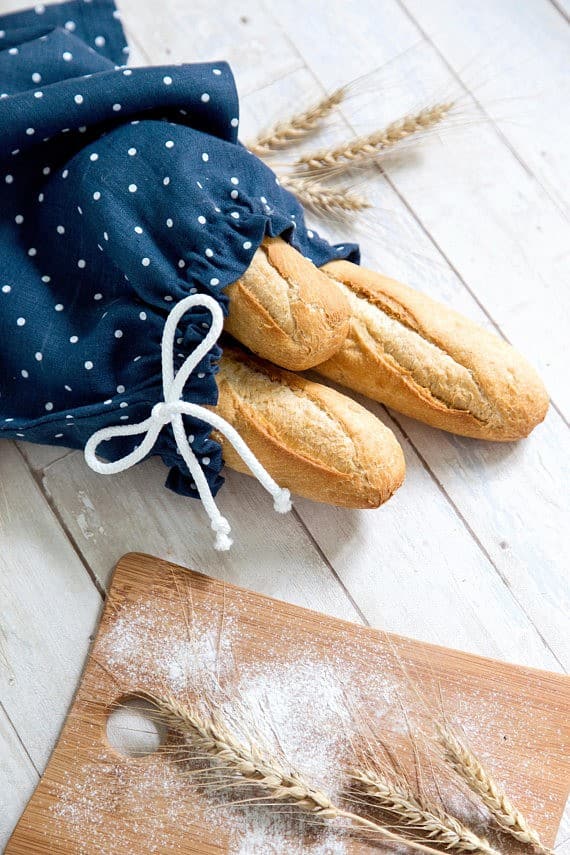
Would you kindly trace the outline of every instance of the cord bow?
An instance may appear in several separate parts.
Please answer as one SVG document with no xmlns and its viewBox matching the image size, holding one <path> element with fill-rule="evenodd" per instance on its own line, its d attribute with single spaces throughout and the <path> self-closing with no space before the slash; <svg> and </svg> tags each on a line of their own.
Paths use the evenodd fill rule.
<svg viewBox="0 0 570 855">
<path fill-rule="evenodd" d="M 165 400 L 154 405 L 148 418 L 137 424 L 106 427 L 94 433 L 86 443 L 84 454 L 87 464 L 98 474 L 114 474 L 124 471 L 144 459 L 152 450 L 163 427 L 171 423 L 177 447 L 188 468 L 210 521 L 212 530 L 216 533 L 215 550 L 227 551 L 232 544 L 230 524 L 218 509 L 201 466 L 189 443 L 184 428 L 183 415 L 193 416 L 208 424 L 226 437 L 261 484 L 273 497 L 275 510 L 283 514 L 291 509 L 290 490 L 280 488 L 233 427 L 219 415 L 203 406 L 181 400 L 185 384 L 198 364 L 217 342 L 223 327 L 223 313 L 218 303 L 209 295 L 191 295 L 178 302 L 168 315 L 164 326 L 161 349 L 163 394 Z M 209 332 L 175 373 L 173 364 L 176 329 L 185 313 L 195 307 L 206 307 L 213 317 Z M 118 437 L 143 435 L 143 439 L 133 451 L 116 461 L 102 461 L 96 455 L 100 443 Z"/>
</svg>

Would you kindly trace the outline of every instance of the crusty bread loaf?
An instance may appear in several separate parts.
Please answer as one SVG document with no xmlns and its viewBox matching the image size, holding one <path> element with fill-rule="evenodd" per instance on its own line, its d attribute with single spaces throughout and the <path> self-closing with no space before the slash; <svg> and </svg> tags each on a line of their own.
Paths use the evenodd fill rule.
<svg viewBox="0 0 570 855">
<path fill-rule="evenodd" d="M 225 347 L 217 377 L 220 398 L 215 411 L 232 424 L 280 486 L 289 488 L 293 493 L 318 501 L 346 507 L 373 508 L 385 502 L 403 482 L 405 469 L 403 453 L 393 433 L 368 411 L 340 393 L 269 364 L 236 349 Z M 242 473 L 249 471 L 231 445 L 218 434 L 214 434 L 221 443 L 226 464 Z"/>
<path fill-rule="evenodd" d="M 548 396 L 540 379 L 534 370 L 510 345 L 473 322 L 423 294 L 386 277 L 344 261 L 334 261 L 322 268 L 342 286 L 350 303 L 351 323 L 346 342 L 333 357 L 317 368 L 319 373 L 339 383 L 435 427 L 466 436 L 498 441 L 516 440 L 525 436 L 544 418 L 548 407 Z"/>
<path fill-rule="evenodd" d="M 328 359 L 341 345 L 348 331 L 349 313 L 347 300 L 336 285 L 309 260 L 280 238 L 266 238 L 255 254 L 250 267 L 242 277 L 225 290 L 230 299 L 229 315 L 225 324 L 226 330 L 255 353 L 283 367 L 293 370 L 304 370 Z"/>
</svg>

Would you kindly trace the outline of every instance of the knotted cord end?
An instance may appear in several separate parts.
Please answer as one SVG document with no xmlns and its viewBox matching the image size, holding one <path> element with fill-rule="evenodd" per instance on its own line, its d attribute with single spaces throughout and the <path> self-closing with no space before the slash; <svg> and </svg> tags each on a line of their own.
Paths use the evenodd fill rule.
<svg viewBox="0 0 570 855">
<path fill-rule="evenodd" d="M 232 538 L 222 532 L 218 532 L 215 540 L 214 547 L 216 551 L 229 551 L 233 543 Z"/>
<path fill-rule="evenodd" d="M 279 513 L 283 514 L 288 512 L 292 509 L 292 505 L 289 490 L 285 488 L 281 488 L 278 493 L 274 497 L 274 510 Z"/>
<path fill-rule="evenodd" d="M 211 527 L 216 533 L 216 537 L 214 547 L 216 551 L 229 551 L 233 542 L 232 538 L 229 535 L 231 531 L 231 528 L 228 522 L 223 516 L 218 519 L 211 522 Z"/>
</svg>

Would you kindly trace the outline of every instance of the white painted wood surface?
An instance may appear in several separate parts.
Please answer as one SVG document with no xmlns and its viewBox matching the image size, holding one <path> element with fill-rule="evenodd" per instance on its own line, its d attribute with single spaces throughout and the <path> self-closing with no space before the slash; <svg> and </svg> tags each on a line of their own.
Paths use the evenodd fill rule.
<svg viewBox="0 0 570 855">
<path fill-rule="evenodd" d="M 567 380 L 569 199 L 568 34 L 564 0 L 335 0 L 217 0 L 161 0 L 121 0 L 120 5 L 137 64 L 226 58 L 232 63 L 242 97 L 242 138 L 335 86 L 373 71 L 366 97 L 350 99 L 334 132 L 345 135 L 387 121 L 448 91 L 461 95 L 466 124 L 426 140 L 422 147 L 389 164 L 369 184 L 377 208 L 366 221 L 328 229 L 330 234 L 361 240 L 365 263 L 428 292 L 503 334 L 537 364 L 548 383 L 554 404 L 544 425 L 524 444 L 499 446 L 451 437 L 371 404 L 402 441 L 409 469 L 406 484 L 387 506 L 375 512 L 344 512 L 300 500 L 289 518 L 275 517 L 265 494 L 248 478 L 230 472 L 219 502 L 234 524 L 237 545 L 229 555 L 214 555 L 199 506 L 163 490 L 165 470 L 154 460 L 110 481 L 87 470 L 80 453 L 5 443 L 0 448 L 0 847 L 4 844 L 47 760 L 77 682 L 111 568 L 121 553 L 133 549 L 151 552 L 269 594 L 336 615 L 499 658 L 556 670 L 568 667 L 568 437 L 563 415 L 570 409 Z M 20 0 L 0 0 L 0 13 L 20 7 Z"/>
</svg>

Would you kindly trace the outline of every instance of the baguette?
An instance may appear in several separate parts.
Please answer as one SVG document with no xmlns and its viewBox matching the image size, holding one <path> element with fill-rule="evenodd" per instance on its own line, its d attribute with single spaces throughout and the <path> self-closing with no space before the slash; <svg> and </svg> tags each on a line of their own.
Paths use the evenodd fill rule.
<svg viewBox="0 0 570 855">
<path fill-rule="evenodd" d="M 250 350 L 282 367 L 292 370 L 305 370 L 325 361 L 340 347 L 348 332 L 349 318 L 348 302 L 337 286 L 309 260 L 280 238 L 266 238 L 255 254 L 249 268 L 241 278 L 227 288 L 226 292 L 230 299 L 229 315 L 225 323 L 225 329 Z"/>
<path fill-rule="evenodd" d="M 334 261 L 322 267 L 343 289 L 350 303 L 351 323 L 346 341 L 336 354 L 317 368 L 318 373 L 407 415 L 438 428 L 465 436 L 497 441 L 512 441 L 527 436 L 534 427 L 544 419 L 548 406 L 548 396 L 540 379 L 532 367 L 507 343 L 461 315 L 424 295 L 391 279 L 344 261 Z"/>
<path fill-rule="evenodd" d="M 276 367 L 231 347 L 224 347 L 217 377 L 219 400 L 214 410 L 231 423 L 280 486 L 289 488 L 293 493 L 318 501 L 351 508 L 374 508 L 386 501 L 404 481 L 405 465 L 402 451 L 393 433 L 363 407 L 338 392 Z M 241 472 L 250 472 L 228 441 L 218 433 L 213 435 L 221 443 L 226 464 Z"/>
</svg>

